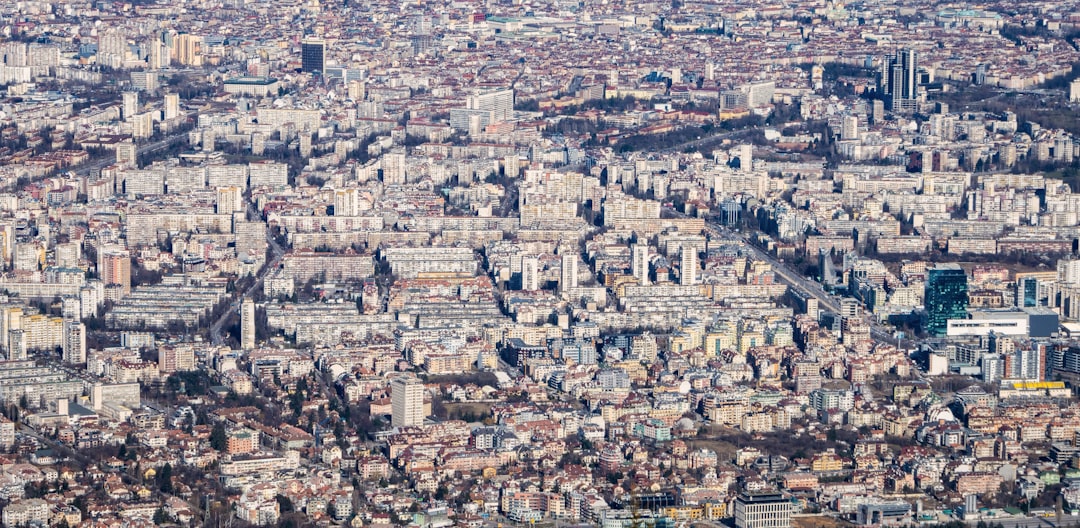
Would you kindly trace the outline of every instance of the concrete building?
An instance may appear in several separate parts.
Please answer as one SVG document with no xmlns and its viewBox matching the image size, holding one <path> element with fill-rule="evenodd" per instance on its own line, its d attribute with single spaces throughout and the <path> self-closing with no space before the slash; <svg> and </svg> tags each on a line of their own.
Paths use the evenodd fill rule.
<svg viewBox="0 0 1080 528">
<path fill-rule="evenodd" d="M 539 278 L 539 259 L 535 256 L 527 256 L 522 258 L 521 287 L 522 291 L 536 291 L 540 289 Z"/>
<path fill-rule="evenodd" d="M 0 416 L 0 449 L 8 450 L 15 442 L 15 423 L 5 417 Z"/>
<path fill-rule="evenodd" d="M 561 255 L 561 265 L 559 286 L 561 291 L 565 292 L 578 287 L 578 265 L 579 259 L 578 255 L 569 251 Z"/>
<path fill-rule="evenodd" d="M 131 294 L 131 260 L 130 253 L 125 249 L 116 245 L 103 247 L 99 250 L 97 263 L 99 275 L 105 286 L 114 285 L 120 286 L 124 295 Z"/>
<path fill-rule="evenodd" d="M 50 508 L 48 504 L 45 500 L 38 498 L 18 500 L 8 505 L 3 509 L 2 518 L 4 528 L 14 528 L 18 526 L 43 525 L 47 523 L 49 519 Z"/>
<path fill-rule="evenodd" d="M 179 116 L 179 95 L 175 93 L 170 93 L 164 95 L 164 119 L 169 120 L 174 119 Z"/>
<path fill-rule="evenodd" d="M 642 243 L 637 243 L 632 245 L 631 249 L 632 253 L 631 270 L 632 275 L 637 279 L 639 284 L 644 285 L 649 285 L 649 245 Z"/>
<path fill-rule="evenodd" d="M 84 324 L 78 321 L 64 321 L 63 334 L 63 362 L 69 364 L 84 364 L 86 361 L 86 329 Z"/>
<path fill-rule="evenodd" d="M 256 341 L 255 304 L 251 299 L 245 299 L 241 305 L 241 350 L 251 350 L 255 348 Z"/>
<path fill-rule="evenodd" d="M 423 425 L 424 391 L 424 385 L 420 380 L 412 377 L 400 377 L 393 380 L 391 384 L 392 416 L 392 425 L 394 428 Z"/>
<path fill-rule="evenodd" d="M 695 249 L 689 247 L 685 247 L 681 250 L 680 269 L 680 285 L 689 286 L 697 284 L 698 268 L 698 256 Z"/>
</svg>

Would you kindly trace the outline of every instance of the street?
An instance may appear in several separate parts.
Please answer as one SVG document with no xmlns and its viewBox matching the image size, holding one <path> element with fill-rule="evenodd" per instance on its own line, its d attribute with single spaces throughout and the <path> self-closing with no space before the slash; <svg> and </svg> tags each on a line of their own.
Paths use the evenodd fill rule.
<svg viewBox="0 0 1080 528">
<path fill-rule="evenodd" d="M 137 148 L 137 156 L 156 151 L 161 150 L 181 140 L 186 140 L 187 136 L 187 132 L 171 135 L 155 142 L 142 145 Z M 101 159 L 82 165 L 74 169 L 75 173 L 81 176 L 89 176 L 111 165 L 115 164 L 115 158 L 106 157 Z"/>
<path fill-rule="evenodd" d="M 266 238 L 272 254 L 272 259 L 261 268 L 251 286 L 244 291 L 239 293 L 222 314 L 211 326 L 210 331 L 211 342 L 215 345 L 220 345 L 224 343 L 222 332 L 223 326 L 230 314 L 238 310 L 240 305 L 251 293 L 261 286 L 266 276 L 279 266 L 286 250 L 279 244 L 268 226 L 266 230 Z M 254 210 L 254 206 L 249 202 L 247 206 L 249 216 L 260 217 L 258 212 Z"/>
<path fill-rule="evenodd" d="M 801 294 L 817 299 L 820 309 L 836 314 L 840 314 L 840 307 L 838 302 L 821 288 L 819 283 L 807 279 L 784 263 L 758 248 L 748 241 L 744 235 L 730 232 L 721 233 L 721 229 L 711 223 L 706 223 L 706 229 L 712 236 L 723 239 L 736 239 L 751 252 L 753 259 L 769 263 L 777 277 L 784 283 Z M 871 320 L 871 338 L 897 346 L 898 341 L 887 328 Z"/>
</svg>

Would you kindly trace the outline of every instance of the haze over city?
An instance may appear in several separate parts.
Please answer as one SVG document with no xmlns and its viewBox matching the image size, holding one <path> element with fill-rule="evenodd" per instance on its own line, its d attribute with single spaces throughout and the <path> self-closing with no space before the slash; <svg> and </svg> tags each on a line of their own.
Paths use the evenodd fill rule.
<svg viewBox="0 0 1080 528">
<path fill-rule="evenodd" d="M 1027 528 L 1080 526 L 1080 2 L 620 0 L 210 1 L 0 1 L 0 527 L 5 528 L 279 527 L 548 528 L 840 528 L 844 527 Z"/>
</svg>

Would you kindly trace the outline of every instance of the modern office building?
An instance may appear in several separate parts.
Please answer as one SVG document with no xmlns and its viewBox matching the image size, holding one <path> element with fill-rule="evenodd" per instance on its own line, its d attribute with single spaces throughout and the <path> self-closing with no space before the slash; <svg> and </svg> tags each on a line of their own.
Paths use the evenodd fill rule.
<svg viewBox="0 0 1080 528">
<path fill-rule="evenodd" d="M 326 41 L 320 38 L 307 38 L 302 41 L 301 46 L 302 72 L 311 73 L 317 72 L 321 74 L 324 70 L 324 63 L 326 48 Z"/>
<path fill-rule="evenodd" d="M 864 526 L 871 525 L 903 524 L 904 520 L 909 520 L 912 512 L 911 504 L 901 501 L 893 502 L 867 503 L 859 505 L 857 512 L 857 523 Z"/>
<path fill-rule="evenodd" d="M 915 110 L 917 105 L 918 65 L 917 51 L 908 49 L 901 49 L 894 55 L 884 58 L 879 75 L 879 91 L 882 95 L 886 105 L 892 112 L 910 112 Z"/>
<path fill-rule="evenodd" d="M 391 384 L 392 426 L 396 427 L 417 426 L 423 424 L 424 386 L 419 379 L 411 377 L 400 377 L 393 380 Z"/>
<path fill-rule="evenodd" d="M 1033 307 L 1038 306 L 1039 297 L 1038 292 L 1038 280 L 1034 277 L 1024 277 L 1017 280 L 1016 287 L 1016 306 L 1022 308 Z"/>
<path fill-rule="evenodd" d="M 944 336 L 948 332 L 948 319 L 962 319 L 967 318 L 968 295 L 967 278 L 965 271 L 958 264 L 940 264 L 928 271 L 925 292 L 925 307 L 927 314 L 927 331 L 934 336 Z"/>
<path fill-rule="evenodd" d="M 734 515 L 736 528 L 786 528 L 791 526 L 792 503 L 779 492 L 741 492 L 734 502 Z"/>
</svg>

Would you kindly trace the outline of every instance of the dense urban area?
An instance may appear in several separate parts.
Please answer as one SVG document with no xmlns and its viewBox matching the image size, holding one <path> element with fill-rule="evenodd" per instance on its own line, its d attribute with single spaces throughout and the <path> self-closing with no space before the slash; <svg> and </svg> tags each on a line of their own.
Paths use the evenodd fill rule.
<svg viewBox="0 0 1080 528">
<path fill-rule="evenodd" d="M 1080 524 L 1080 1 L 741 0 L 5 0 L 0 5 L 0 519 L 3 528 L 252 527 L 372 527 L 833 528 L 860 526 L 1039 528 Z"/>
</svg>

